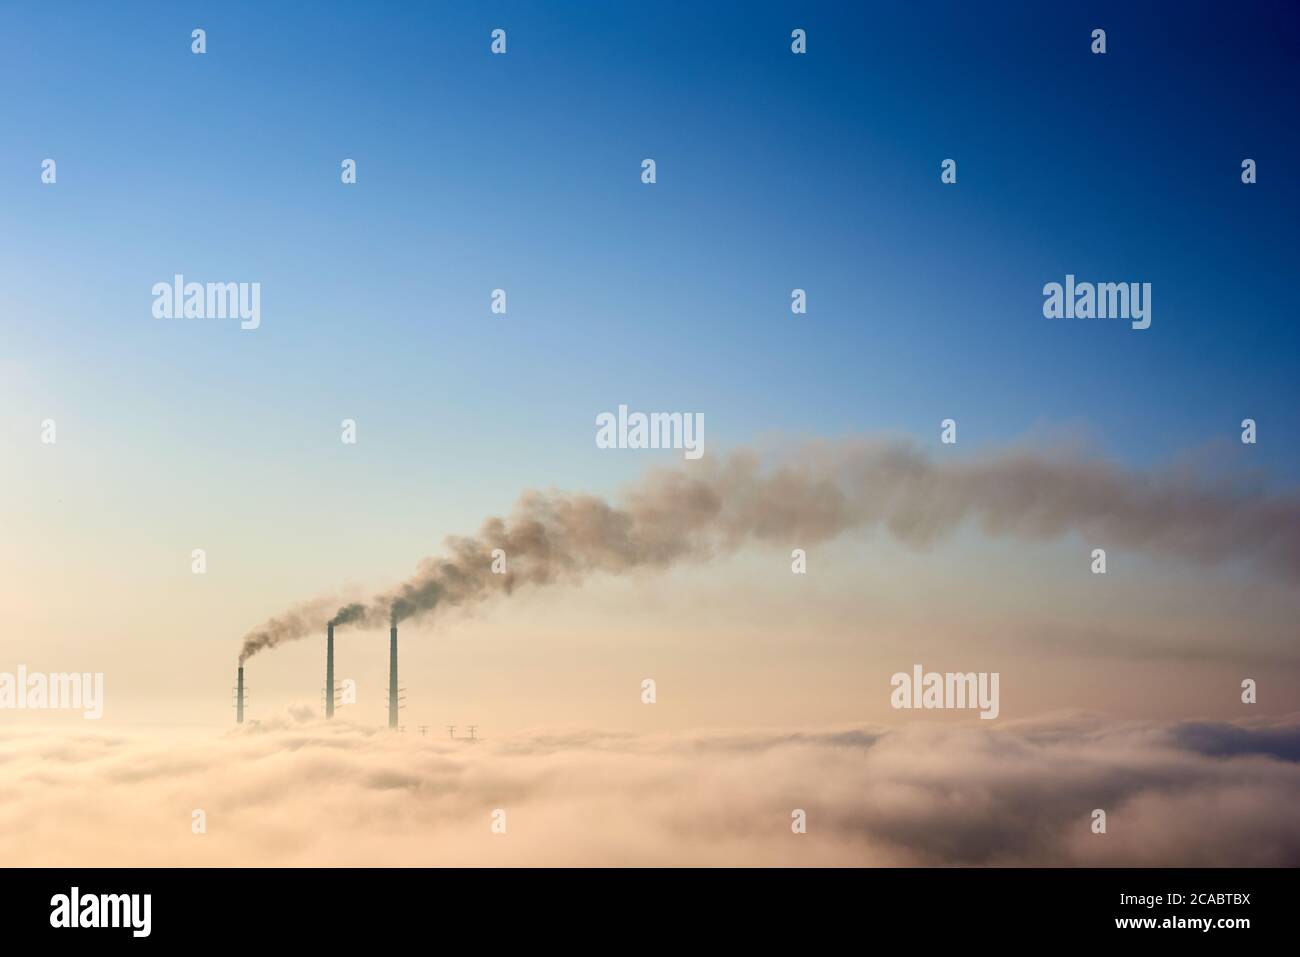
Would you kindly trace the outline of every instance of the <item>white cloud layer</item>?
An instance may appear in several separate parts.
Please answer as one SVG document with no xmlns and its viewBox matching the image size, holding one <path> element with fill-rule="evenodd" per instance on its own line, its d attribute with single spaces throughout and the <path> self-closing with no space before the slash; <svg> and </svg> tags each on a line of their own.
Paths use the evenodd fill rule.
<svg viewBox="0 0 1300 957">
<path fill-rule="evenodd" d="M 0 857 L 14 865 L 1300 865 L 1300 716 L 1258 722 L 1150 724 L 1074 715 L 994 728 L 920 722 L 893 729 L 845 728 L 796 732 L 746 731 L 647 736 L 593 732 L 538 732 L 471 744 L 302 717 L 301 713 L 211 738 L 12 729 L 0 732 Z M 1090 833 L 1092 809 L 1107 811 L 1108 834 Z M 807 812 L 807 834 L 790 833 L 791 810 Z M 506 810 L 507 834 L 490 833 L 492 811 Z M 206 834 L 190 831 L 195 808 L 206 813 Z"/>
</svg>

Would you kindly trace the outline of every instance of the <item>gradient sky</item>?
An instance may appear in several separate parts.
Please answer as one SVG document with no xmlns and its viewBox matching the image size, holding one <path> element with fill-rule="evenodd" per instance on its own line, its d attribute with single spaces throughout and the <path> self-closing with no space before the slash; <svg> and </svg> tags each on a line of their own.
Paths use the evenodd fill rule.
<svg viewBox="0 0 1300 957">
<path fill-rule="evenodd" d="M 102 5 L 5 6 L 0 18 L 0 278 L 0 561 L 8 635 L 0 668 L 104 670 L 123 715 L 224 723 L 239 636 L 292 602 L 344 586 L 381 587 L 531 486 L 608 492 L 671 453 L 601 453 L 593 444 L 595 414 L 618 407 L 703 412 L 709 452 L 781 434 L 898 433 L 937 443 L 940 419 L 958 419 L 961 454 L 1015 440 L 1084 440 L 1132 468 L 1201 455 L 1294 489 L 1299 475 L 1295 302 L 1298 18 L 1290 4 L 1017 5 L 993 12 L 969 5 L 683 4 Z M 874 676 L 910 666 L 925 635 L 952 669 L 1019 669 L 1031 685 L 1012 715 L 1063 704 L 1142 714 L 1222 713 L 1205 695 L 1261 663 L 1297 673 L 1282 589 L 1134 558 L 1103 603 L 1079 592 L 1079 542 L 1033 548 L 970 537 L 923 555 L 842 542 L 798 594 L 783 553 L 535 598 L 465 621 L 446 645 L 412 644 L 404 684 L 426 691 L 410 720 L 508 725 L 648 721 L 629 692 L 643 674 L 668 674 L 690 691 L 691 708 L 662 719 L 677 725 L 890 718 Z M 152 319 L 150 287 L 178 272 L 193 280 L 261 282 L 262 327 Z M 1071 272 L 1083 279 L 1153 283 L 1153 326 L 1043 319 L 1041 286 Z M 310 642 L 257 661 L 256 706 L 316 700 L 320 647 Z M 386 677 L 382 636 L 348 636 L 348 665 L 374 701 Z M 488 54 L 491 28 L 508 30 L 509 54 Z M 1259 421 L 1258 446 L 1236 441 L 1245 416 Z M 190 549 L 207 548 L 210 573 L 190 575 Z M 809 315 L 789 314 L 791 288 L 808 290 Z M 494 287 L 509 291 L 508 317 L 488 313 Z M 58 421 L 58 446 L 38 443 L 43 418 Z M 808 30 L 809 54 L 789 53 L 792 28 Z M 1091 28 L 1108 30 L 1108 54 L 1089 53 Z M 339 184 L 342 158 L 358 161 L 358 185 Z M 941 186 L 939 163 L 957 159 L 959 184 Z M 339 443 L 341 419 L 358 421 L 358 445 Z M 40 184 L 43 158 L 58 160 L 58 185 Z M 208 54 L 190 54 L 192 28 L 207 29 Z M 1239 182 L 1244 157 L 1259 162 L 1258 185 Z M 639 182 L 643 157 L 659 164 L 654 187 Z M 1250 650 L 1247 662 L 1223 662 L 1228 642 Z M 1024 633 L 1013 654 L 982 652 Z M 1260 706 L 1297 706 L 1295 690 Z"/>
</svg>

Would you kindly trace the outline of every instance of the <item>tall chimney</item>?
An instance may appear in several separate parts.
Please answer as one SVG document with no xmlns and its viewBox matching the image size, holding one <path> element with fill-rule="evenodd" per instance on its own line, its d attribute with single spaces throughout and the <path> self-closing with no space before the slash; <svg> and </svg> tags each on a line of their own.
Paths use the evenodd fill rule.
<svg viewBox="0 0 1300 957">
<path fill-rule="evenodd" d="M 333 717 L 335 704 L 334 659 L 334 625 L 331 621 L 327 626 L 327 652 L 325 698 L 325 715 L 327 719 Z"/>
<path fill-rule="evenodd" d="M 397 653 L 397 627 L 394 622 L 390 628 L 390 666 L 389 689 L 389 728 L 396 728 L 398 724 L 398 676 Z"/>
<path fill-rule="evenodd" d="M 244 719 L 244 668 L 241 664 L 238 668 L 237 683 L 237 723 L 242 723 Z"/>
</svg>

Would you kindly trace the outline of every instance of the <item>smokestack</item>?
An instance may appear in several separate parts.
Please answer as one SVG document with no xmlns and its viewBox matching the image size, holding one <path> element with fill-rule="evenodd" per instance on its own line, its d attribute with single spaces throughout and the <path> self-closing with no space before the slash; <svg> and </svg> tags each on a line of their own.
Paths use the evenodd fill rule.
<svg viewBox="0 0 1300 957">
<path fill-rule="evenodd" d="M 390 667 L 389 690 L 389 728 L 396 728 L 398 723 L 398 688 L 397 643 L 397 627 L 394 622 L 390 627 Z"/>
<path fill-rule="evenodd" d="M 325 704 L 325 715 L 327 719 L 333 717 L 335 704 L 334 697 L 334 623 L 330 622 L 327 626 L 327 650 L 326 673 Z"/>
<path fill-rule="evenodd" d="M 244 719 L 244 668 L 241 664 L 238 668 L 237 681 L 237 723 L 242 723 Z"/>
</svg>

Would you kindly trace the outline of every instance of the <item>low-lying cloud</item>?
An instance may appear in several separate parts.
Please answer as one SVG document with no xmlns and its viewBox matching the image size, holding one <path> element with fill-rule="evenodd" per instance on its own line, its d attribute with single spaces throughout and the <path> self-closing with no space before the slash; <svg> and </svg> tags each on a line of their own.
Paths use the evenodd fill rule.
<svg viewBox="0 0 1300 957">
<path fill-rule="evenodd" d="M 14 729 L 0 733 L 6 759 L 0 786 L 0 857 L 14 865 L 944 865 L 1293 866 L 1300 864 L 1300 715 L 1269 721 L 1150 724 L 1075 715 L 989 729 L 924 722 L 889 728 L 717 732 L 654 736 L 588 731 L 537 732 L 471 743 L 309 719 L 302 713 L 212 737 L 97 735 Z M 1092 809 L 1107 811 L 1108 834 L 1090 831 Z M 807 812 L 807 834 L 791 833 L 792 810 Z M 489 831 L 495 809 L 506 811 L 506 834 Z M 206 814 L 206 834 L 190 831 L 195 808 Z"/>
</svg>

